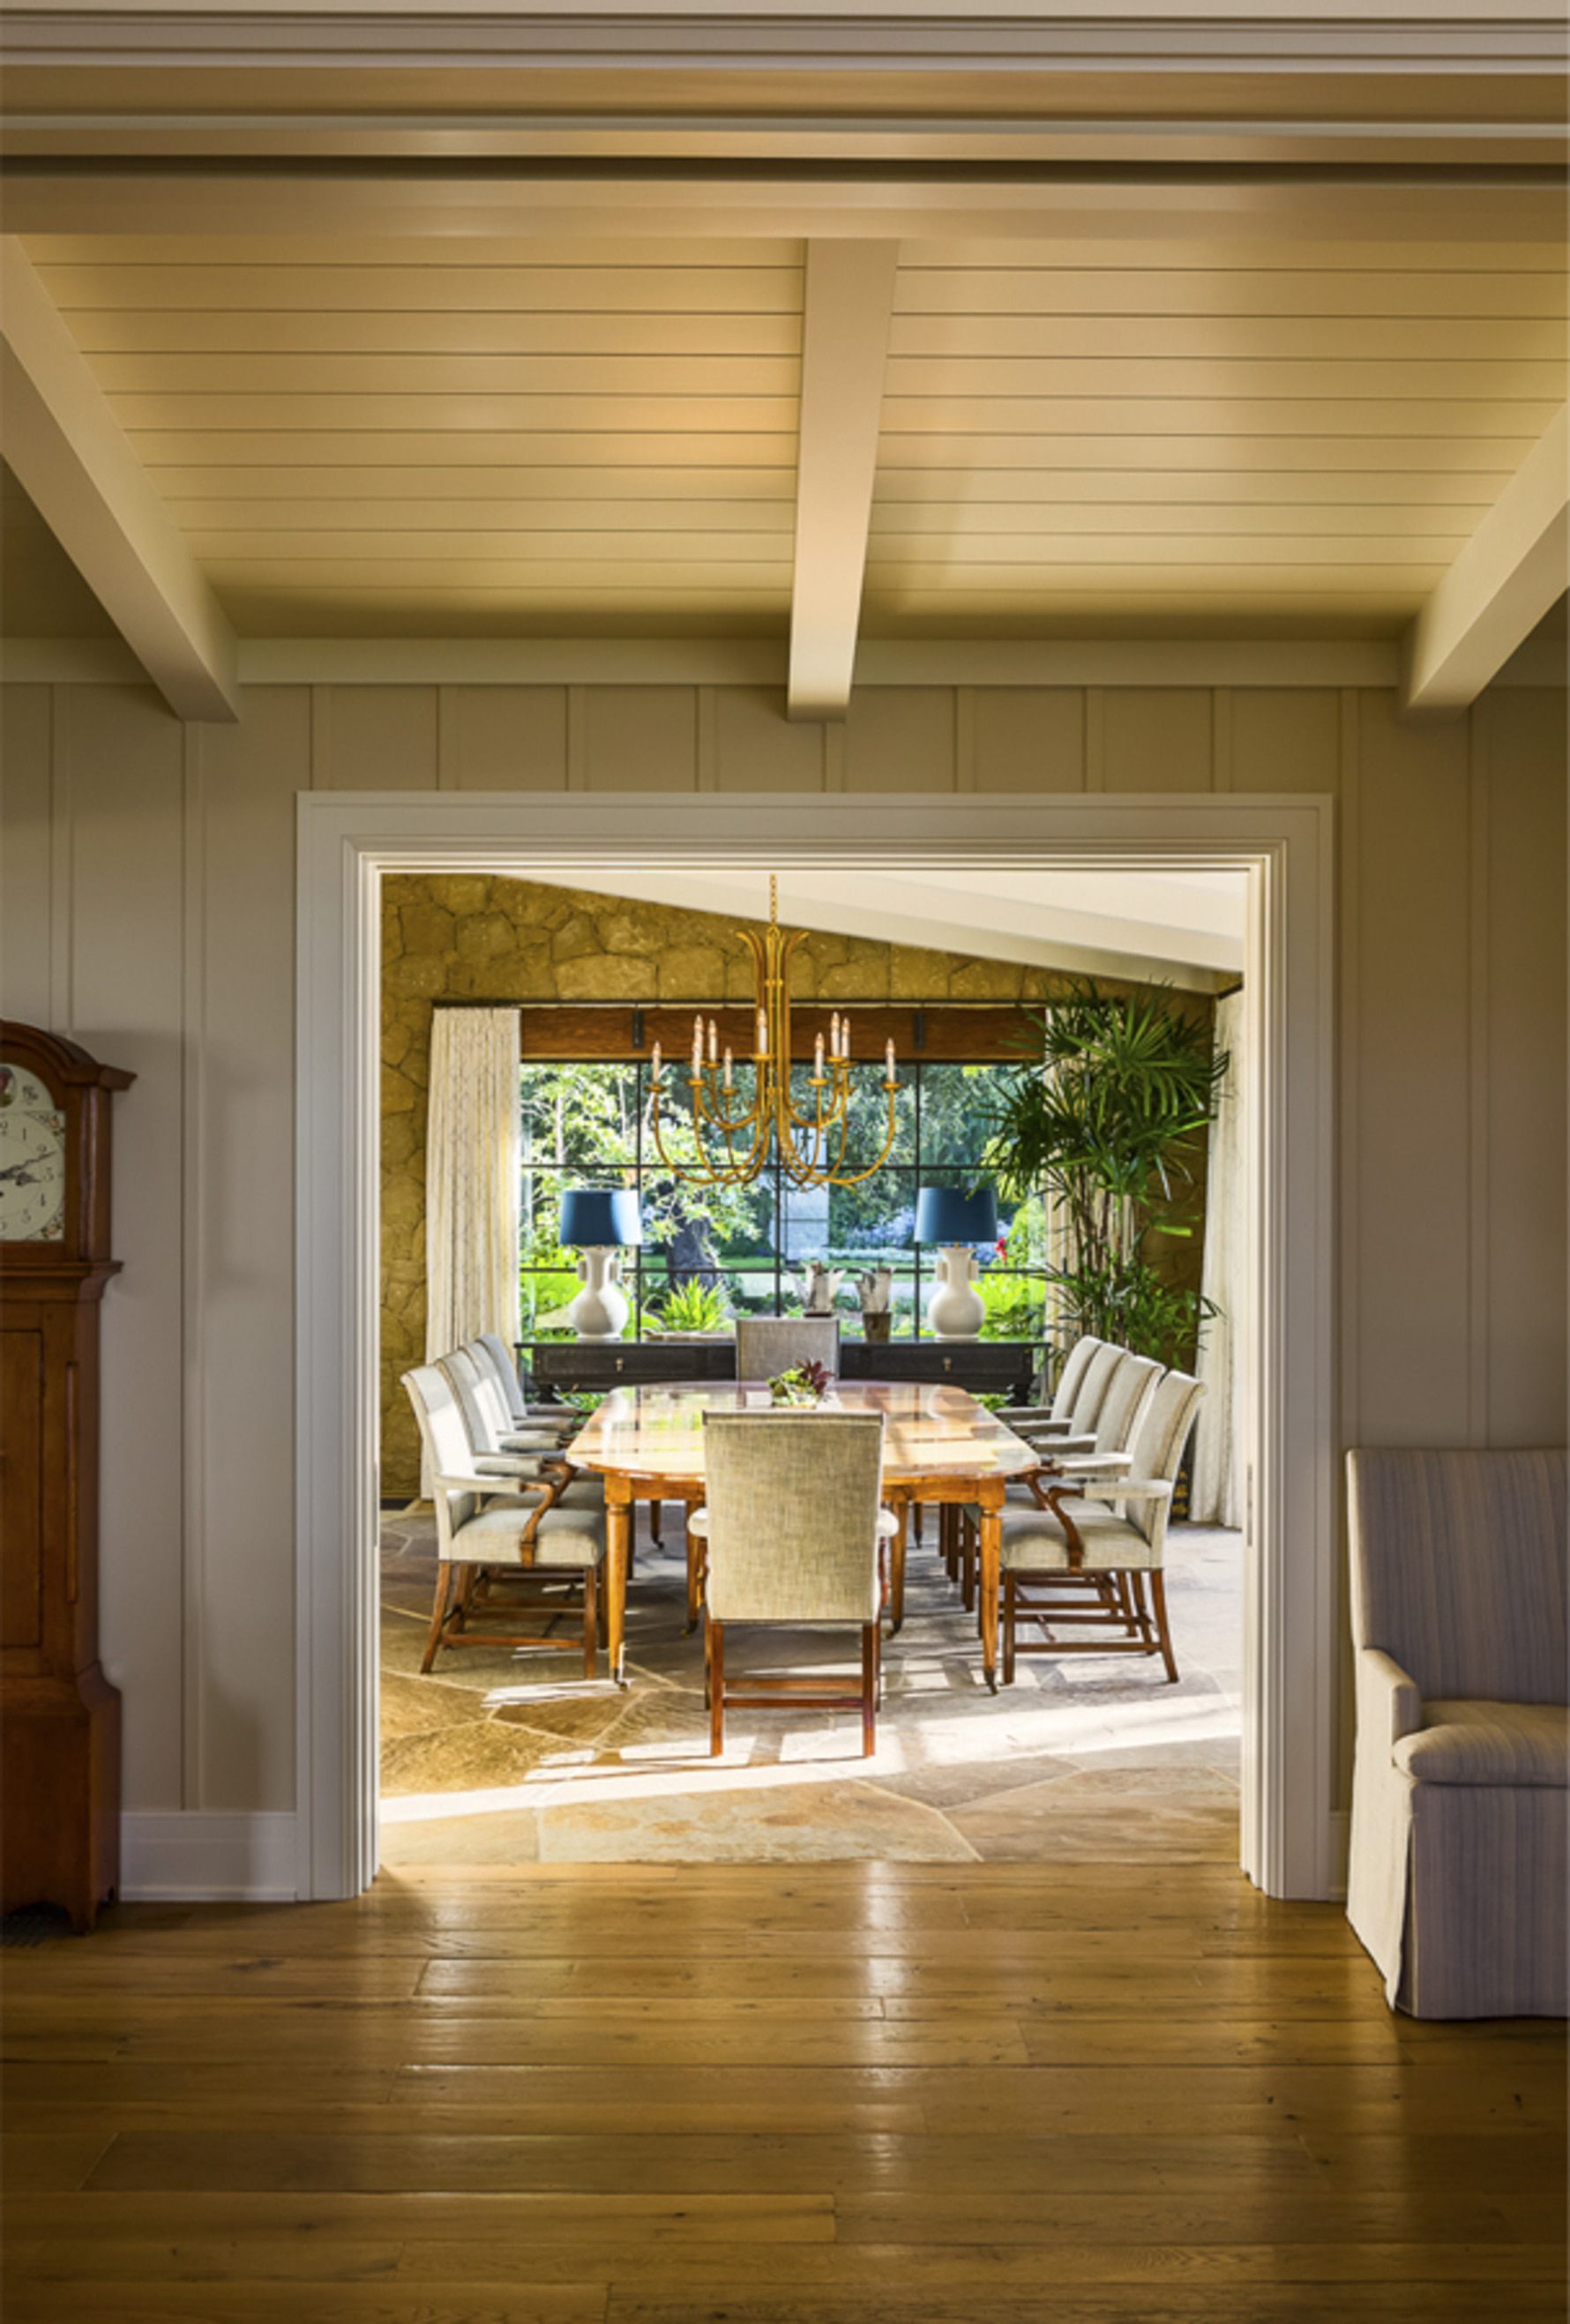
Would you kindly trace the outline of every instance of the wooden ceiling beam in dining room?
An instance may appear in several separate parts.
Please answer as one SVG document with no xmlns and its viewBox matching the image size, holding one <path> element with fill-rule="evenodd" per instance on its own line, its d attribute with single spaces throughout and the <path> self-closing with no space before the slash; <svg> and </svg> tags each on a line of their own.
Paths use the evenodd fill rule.
<svg viewBox="0 0 1570 2324">
<path fill-rule="evenodd" d="M 846 715 L 851 692 L 879 444 L 883 387 L 898 263 L 895 242 L 813 239 L 808 244 L 805 280 L 794 563 L 787 708 L 792 717 L 839 719 Z"/>
</svg>

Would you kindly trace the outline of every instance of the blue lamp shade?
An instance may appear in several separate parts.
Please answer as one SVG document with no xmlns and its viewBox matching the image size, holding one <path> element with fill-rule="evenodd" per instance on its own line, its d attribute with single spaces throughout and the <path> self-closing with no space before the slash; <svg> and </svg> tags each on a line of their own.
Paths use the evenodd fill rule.
<svg viewBox="0 0 1570 2324">
<path fill-rule="evenodd" d="M 916 1242 L 948 1247 L 996 1242 L 998 1220 L 995 1188 L 984 1184 L 967 1193 L 955 1188 L 924 1187 L 919 1191 L 914 1231 Z"/>
<path fill-rule="evenodd" d="M 580 1249 L 639 1246 L 642 1240 L 639 1201 L 635 1193 L 628 1189 L 603 1190 L 569 1189 L 563 1196 L 559 1233 L 561 1246 Z"/>
</svg>

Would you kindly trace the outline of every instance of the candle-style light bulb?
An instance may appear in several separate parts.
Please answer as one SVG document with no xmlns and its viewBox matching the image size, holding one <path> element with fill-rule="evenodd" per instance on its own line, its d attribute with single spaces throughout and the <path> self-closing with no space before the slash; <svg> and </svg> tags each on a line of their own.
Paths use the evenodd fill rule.
<svg viewBox="0 0 1570 2324">
<path fill-rule="evenodd" d="M 716 1065 L 718 1056 L 716 1021 L 711 1017 L 708 1022 L 708 1057 L 711 1066 Z"/>
<path fill-rule="evenodd" d="M 892 1084 L 896 1077 L 896 1057 L 894 1042 L 891 1038 L 887 1041 L 885 1049 L 886 1069 L 886 1080 Z"/>
<path fill-rule="evenodd" d="M 820 1081 L 824 1078 L 825 1047 L 824 1038 L 821 1033 L 816 1037 L 815 1047 L 815 1077 Z"/>
<path fill-rule="evenodd" d="M 758 1010 L 756 1019 L 756 1054 L 762 1056 L 768 1054 L 768 1028 L 766 1013 L 762 1010 Z"/>
<path fill-rule="evenodd" d="M 661 1073 L 661 1046 L 657 1040 L 652 1047 L 651 1064 L 651 1082 L 658 1085 Z"/>
<path fill-rule="evenodd" d="M 727 1092 L 734 1090 L 733 1060 L 733 1052 L 727 1045 L 724 1052 L 724 1084 Z"/>
<path fill-rule="evenodd" d="M 829 1041 L 829 1054 L 836 1058 L 839 1054 L 840 1032 L 840 1018 L 838 1012 L 835 1012 L 831 1019 Z"/>
</svg>

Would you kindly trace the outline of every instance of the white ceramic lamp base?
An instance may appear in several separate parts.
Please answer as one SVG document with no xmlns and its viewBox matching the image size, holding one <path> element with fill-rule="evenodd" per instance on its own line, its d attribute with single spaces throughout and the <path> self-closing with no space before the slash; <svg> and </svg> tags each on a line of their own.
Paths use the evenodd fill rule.
<svg viewBox="0 0 1570 2324">
<path fill-rule="evenodd" d="M 571 1303 L 567 1312 L 578 1340 L 601 1342 L 621 1340 L 630 1314 L 629 1302 L 619 1283 L 620 1252 L 613 1248 L 587 1248 L 579 1255 L 578 1272 L 584 1286 Z"/>
<path fill-rule="evenodd" d="M 943 1248 L 936 1253 L 932 1263 L 937 1279 L 927 1306 L 927 1323 L 934 1337 L 946 1340 L 974 1340 L 979 1336 L 985 1316 L 984 1303 L 974 1286 L 975 1268 L 974 1252 L 969 1246 L 960 1245 Z"/>
</svg>

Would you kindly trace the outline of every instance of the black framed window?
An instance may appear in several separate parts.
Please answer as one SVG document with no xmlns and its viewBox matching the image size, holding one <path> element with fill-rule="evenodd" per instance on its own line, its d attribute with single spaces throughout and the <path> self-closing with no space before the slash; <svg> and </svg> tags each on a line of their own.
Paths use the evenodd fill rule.
<svg viewBox="0 0 1570 2324">
<path fill-rule="evenodd" d="M 650 1134 L 648 1067 L 639 1061 L 548 1061 L 521 1065 L 522 1150 L 522 1332 L 524 1341 L 572 1337 L 565 1311 L 578 1289 L 575 1254 L 562 1252 L 558 1238 L 561 1195 L 571 1185 L 626 1185 L 639 1194 L 646 1241 L 623 1255 L 623 1284 L 633 1309 L 628 1336 L 641 1339 L 676 1330 L 728 1330 L 738 1314 L 784 1315 L 801 1312 L 800 1280 L 808 1260 L 823 1259 L 847 1277 L 877 1265 L 893 1270 L 893 1337 L 925 1337 L 923 1311 L 931 1288 L 929 1258 L 912 1240 L 919 1185 L 969 1185 L 984 1148 L 993 1090 L 1011 1064 L 911 1061 L 899 1066 L 894 1141 L 887 1160 L 858 1185 L 794 1188 L 773 1163 L 745 1188 L 714 1190 L 690 1185 L 665 1167 Z M 1043 1204 L 1038 1197 L 1003 1214 L 998 1249 L 979 1254 L 987 1338 L 1044 1339 L 1047 1282 Z M 850 1157 L 876 1154 L 888 1127 L 881 1065 L 854 1069 Z M 845 1336 L 860 1334 L 860 1313 L 842 1286 L 838 1305 Z M 675 1130 L 666 1140 L 673 1156 L 685 1150 Z"/>
</svg>

